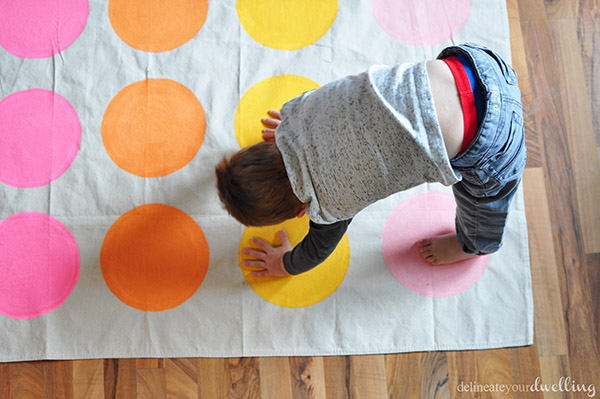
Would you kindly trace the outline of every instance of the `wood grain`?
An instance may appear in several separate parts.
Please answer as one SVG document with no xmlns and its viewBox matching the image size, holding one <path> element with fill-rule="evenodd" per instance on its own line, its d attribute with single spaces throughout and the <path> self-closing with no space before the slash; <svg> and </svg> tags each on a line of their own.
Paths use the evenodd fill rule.
<svg viewBox="0 0 600 399">
<path fill-rule="evenodd" d="M 554 17 L 550 19 L 550 26 L 553 48 L 562 79 L 555 83 L 564 100 L 565 130 L 569 151 L 577 202 L 578 220 L 583 243 L 583 249 L 585 253 L 593 253 L 600 252 L 600 207 L 597 202 L 600 197 L 600 162 L 597 151 L 589 100 L 587 96 L 588 88 L 585 81 L 584 70 L 579 46 L 572 45 L 577 39 L 577 22 L 576 18 Z"/>
<path fill-rule="evenodd" d="M 229 375 L 228 359 L 210 359 L 202 358 L 197 360 L 197 372 L 198 380 L 199 398 L 226 398 L 231 387 Z"/>
<path fill-rule="evenodd" d="M 535 310 L 534 314 L 536 330 L 545 332 L 537 335 L 538 350 L 541 356 L 568 354 L 568 347 L 559 282 L 551 231 L 550 217 L 548 203 L 546 196 L 539 193 L 547 193 L 543 168 L 531 168 L 525 170 L 523 178 L 526 213 L 529 224 L 530 253 L 532 274 L 532 286 Z"/>
<path fill-rule="evenodd" d="M 104 360 L 78 360 L 73 362 L 73 381 L 74 399 L 102 399 L 105 397 L 104 392 Z"/>
<path fill-rule="evenodd" d="M 331 357 L 324 358 L 324 369 L 327 398 L 329 399 L 348 399 L 351 397 L 350 388 L 350 356 L 333 356 Z"/>
<path fill-rule="evenodd" d="M 0 364 L 0 399 L 8 399 L 11 397 L 12 377 L 11 379 L 12 369 L 11 364 L 6 363 L 4 364 Z"/>
<path fill-rule="evenodd" d="M 362 398 L 383 399 L 388 397 L 384 357 L 379 355 L 372 355 L 368 356 L 354 356 L 350 358 L 349 387 L 351 398 Z"/>
<path fill-rule="evenodd" d="M 290 359 L 290 366 L 292 378 L 292 390 L 294 398 L 304 398 L 308 399 L 319 398 L 326 398 L 326 393 L 325 378 L 323 361 L 323 357 L 294 357 Z"/>
<path fill-rule="evenodd" d="M 194 359 L 166 359 L 164 363 L 165 365 L 165 373 L 166 393 L 168 399 L 195 399 L 199 397 L 198 384 L 197 361 Z"/>
<path fill-rule="evenodd" d="M 293 360 L 283 357 L 275 357 L 271 358 L 263 358 L 260 362 L 261 394 L 261 399 L 292 399 L 292 380 L 290 366 L 290 362 Z"/>
<path fill-rule="evenodd" d="M 422 398 L 421 392 L 423 376 L 422 371 L 422 361 L 423 353 L 413 353 L 386 355 L 385 360 L 386 375 L 388 390 L 389 398 Z"/>
<path fill-rule="evenodd" d="M 541 369 L 540 379 L 542 383 L 550 385 L 559 383 L 561 379 L 571 375 L 568 356 L 543 356 L 539 358 Z M 574 397 L 574 392 L 565 390 L 563 391 L 553 392 L 551 389 L 544 393 L 544 399 L 570 399 Z M 588 384 L 583 383 L 587 386 Z"/>
<path fill-rule="evenodd" d="M 16 363 L 11 366 L 12 370 L 11 387 L 11 398 L 30 399 L 44 398 L 45 389 L 44 366 L 44 362 L 31 362 L 29 363 Z"/>
</svg>

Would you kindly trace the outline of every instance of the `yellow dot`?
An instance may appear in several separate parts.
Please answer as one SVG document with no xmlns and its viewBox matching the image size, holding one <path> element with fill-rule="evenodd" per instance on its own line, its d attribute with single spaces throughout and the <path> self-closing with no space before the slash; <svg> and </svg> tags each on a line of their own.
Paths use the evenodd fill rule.
<svg viewBox="0 0 600 399">
<path fill-rule="evenodd" d="M 256 277 L 250 276 L 251 268 L 241 267 L 245 279 L 257 294 L 269 302 L 279 306 L 293 308 L 310 306 L 323 300 L 336 291 L 344 279 L 348 268 L 350 255 L 348 238 L 345 234 L 332 254 L 321 264 L 309 271 L 299 275 L 282 278 L 278 277 Z M 294 218 L 277 225 L 264 227 L 248 227 L 243 234 L 239 251 L 240 266 L 243 259 L 250 259 L 241 252 L 245 248 L 256 248 L 250 238 L 257 237 L 272 245 L 280 245 L 279 231 L 284 228 L 293 247 L 302 240 L 309 230 L 309 221 L 306 216 L 302 218 Z"/>
<path fill-rule="evenodd" d="M 262 130 L 264 126 L 260 120 L 264 117 L 268 117 L 267 111 L 271 109 L 279 110 L 284 103 L 296 97 L 304 92 L 318 88 L 318 84 L 311 80 L 302 76 L 296 75 L 288 74 L 274 76 L 261 81 L 249 89 L 244 95 L 240 101 L 234 119 L 234 127 L 240 147 L 244 147 L 258 143 L 262 140 Z"/>
<path fill-rule="evenodd" d="M 242 25 L 246 31 L 253 39 L 262 44 L 269 47 L 282 50 L 296 50 L 311 45 L 320 39 L 329 29 L 335 20 L 338 8 L 337 0 L 263 0 L 259 1 L 251 0 L 238 0 L 236 5 L 238 16 Z"/>
<path fill-rule="evenodd" d="M 201 29 L 206 19 L 208 10 L 208 0 L 148 0 L 142 1 L 120 0 L 110 0 L 108 7 L 110 21 L 116 33 L 122 40 L 135 49 L 151 52 L 159 52 L 172 50 L 191 40 Z"/>
</svg>

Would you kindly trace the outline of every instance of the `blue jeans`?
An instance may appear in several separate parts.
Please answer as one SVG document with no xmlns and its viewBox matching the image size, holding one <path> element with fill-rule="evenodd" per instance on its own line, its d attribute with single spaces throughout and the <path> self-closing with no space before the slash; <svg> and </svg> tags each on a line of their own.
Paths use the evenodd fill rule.
<svg viewBox="0 0 600 399">
<path fill-rule="evenodd" d="M 450 161 L 455 172 L 462 177 L 461 181 L 452 186 L 457 205 L 456 218 L 457 237 L 465 252 L 480 255 L 492 253 L 500 248 L 510 205 L 521 179 L 526 160 L 526 151 L 524 135 L 521 95 L 516 75 L 512 68 L 493 51 L 480 45 L 469 43 L 444 49 L 437 58 L 444 58 L 461 53 L 467 55 L 471 62 L 479 84 L 483 86 L 486 100 L 484 117 L 475 137 L 468 147 Z"/>
</svg>

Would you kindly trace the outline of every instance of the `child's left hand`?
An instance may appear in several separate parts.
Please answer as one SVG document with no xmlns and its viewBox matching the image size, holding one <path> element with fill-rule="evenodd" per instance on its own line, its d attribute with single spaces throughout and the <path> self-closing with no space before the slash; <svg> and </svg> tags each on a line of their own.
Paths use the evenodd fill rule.
<svg viewBox="0 0 600 399">
<path fill-rule="evenodd" d="M 285 277 L 291 275 L 284 269 L 283 259 L 283 255 L 292 249 L 286 232 L 283 228 L 280 232 L 280 236 L 282 245 L 277 247 L 273 247 L 256 237 L 252 238 L 253 243 L 257 245 L 261 250 L 256 250 L 247 248 L 243 249 L 242 253 L 257 259 L 253 260 L 243 260 L 242 263 L 243 266 L 251 267 L 261 269 L 250 272 L 251 276 L 259 277 L 270 276 Z"/>
</svg>

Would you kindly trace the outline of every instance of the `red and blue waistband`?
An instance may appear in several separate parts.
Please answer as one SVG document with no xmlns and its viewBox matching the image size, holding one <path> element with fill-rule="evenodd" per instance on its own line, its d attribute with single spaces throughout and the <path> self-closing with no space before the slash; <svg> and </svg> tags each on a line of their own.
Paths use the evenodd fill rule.
<svg viewBox="0 0 600 399">
<path fill-rule="evenodd" d="M 463 141 L 460 152 L 464 151 L 475 137 L 483 117 L 485 106 L 484 91 L 480 84 L 477 84 L 471 62 L 466 55 L 462 54 L 456 54 L 458 55 L 442 59 L 449 67 L 456 82 L 459 93 L 461 104 L 463 110 L 465 129 Z"/>
</svg>

